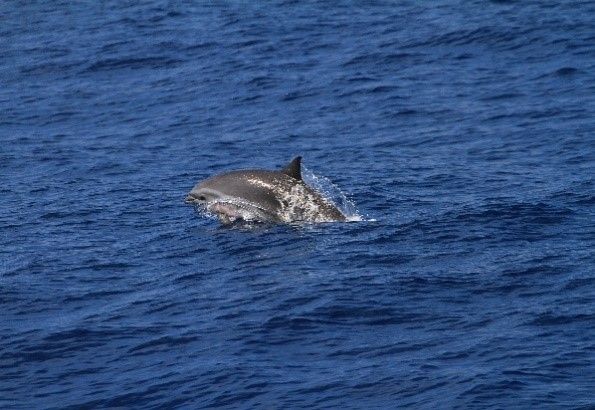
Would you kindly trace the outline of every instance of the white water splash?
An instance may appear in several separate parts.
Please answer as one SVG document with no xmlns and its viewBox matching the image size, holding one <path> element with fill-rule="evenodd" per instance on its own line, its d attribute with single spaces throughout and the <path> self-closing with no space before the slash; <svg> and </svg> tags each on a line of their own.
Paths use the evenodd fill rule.
<svg viewBox="0 0 595 410">
<path fill-rule="evenodd" d="M 364 219 L 359 213 L 354 202 L 345 195 L 338 186 L 334 184 L 331 180 L 323 176 L 317 176 L 309 169 L 302 165 L 302 177 L 305 183 L 317 191 L 325 198 L 335 205 L 346 217 L 348 222 L 363 221 Z"/>
</svg>

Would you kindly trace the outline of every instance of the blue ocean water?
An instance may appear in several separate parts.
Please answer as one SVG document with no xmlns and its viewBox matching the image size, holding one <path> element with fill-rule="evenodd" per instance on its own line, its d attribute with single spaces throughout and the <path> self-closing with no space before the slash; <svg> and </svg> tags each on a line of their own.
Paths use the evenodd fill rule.
<svg viewBox="0 0 595 410">
<path fill-rule="evenodd" d="M 595 408 L 595 4 L 582 1 L 223 2 L 150 1 L 46 2 L 33 0 L 0 2 L 0 407 L 4 409 L 57 408 L 481 408 Z M 363 222 L 298 226 L 223 227 L 182 202 L 196 181 L 229 169 L 280 167 L 299 154 L 310 172 L 331 179 L 356 205 Z"/>
</svg>

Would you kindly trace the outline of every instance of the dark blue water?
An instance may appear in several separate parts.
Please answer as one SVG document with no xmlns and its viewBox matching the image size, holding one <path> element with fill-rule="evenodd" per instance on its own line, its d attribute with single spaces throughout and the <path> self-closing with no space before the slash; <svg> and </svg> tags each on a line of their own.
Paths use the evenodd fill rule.
<svg viewBox="0 0 595 410">
<path fill-rule="evenodd" d="M 0 9 L 0 408 L 170 408 L 594 408 L 595 397 L 595 5 L 584 1 L 291 2 L 233 2 L 218 6 L 173 0 L 144 2 L 1 2 Z M 222 171 L 241 168 L 276 168 L 295 155 L 303 155 L 307 169 L 336 183 L 354 202 L 366 221 L 304 226 L 221 227 L 182 202 L 196 181 Z"/>
</svg>

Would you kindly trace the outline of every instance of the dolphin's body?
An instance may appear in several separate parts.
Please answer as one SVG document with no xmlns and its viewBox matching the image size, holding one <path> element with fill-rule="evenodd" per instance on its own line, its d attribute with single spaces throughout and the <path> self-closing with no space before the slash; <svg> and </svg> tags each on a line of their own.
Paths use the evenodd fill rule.
<svg viewBox="0 0 595 410">
<path fill-rule="evenodd" d="M 296 157 L 283 169 L 279 171 L 263 170 L 248 170 L 232 171 L 211 177 L 197 184 L 186 198 L 186 202 L 198 205 L 210 212 L 216 214 L 222 223 L 230 223 L 237 220 L 268 222 L 320 222 L 345 221 L 346 217 L 334 204 L 303 182 L 301 174 L 301 157 Z"/>
</svg>

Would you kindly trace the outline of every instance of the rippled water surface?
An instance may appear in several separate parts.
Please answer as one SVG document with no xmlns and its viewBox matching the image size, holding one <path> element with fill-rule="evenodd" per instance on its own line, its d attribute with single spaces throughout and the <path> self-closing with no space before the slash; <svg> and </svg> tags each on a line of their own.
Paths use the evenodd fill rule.
<svg viewBox="0 0 595 410">
<path fill-rule="evenodd" d="M 80 2 L 4 1 L 0 5 L 0 408 L 207 408 L 593 408 L 595 404 L 595 157 L 595 8 L 592 2 L 576 1 L 231 2 L 219 5 L 171 0 L 143 2 L 114 1 Z M 222 227 L 182 202 L 196 181 L 231 168 L 277 168 L 299 154 L 313 175 L 328 177 L 354 202 L 365 221 L 303 226 Z"/>
</svg>

